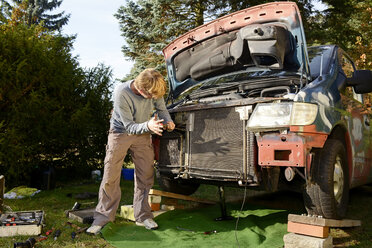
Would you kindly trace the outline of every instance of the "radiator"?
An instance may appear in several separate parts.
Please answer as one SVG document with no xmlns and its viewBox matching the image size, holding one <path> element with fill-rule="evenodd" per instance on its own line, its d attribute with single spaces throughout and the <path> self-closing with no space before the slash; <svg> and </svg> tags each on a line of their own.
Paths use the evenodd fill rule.
<svg viewBox="0 0 372 248">
<path fill-rule="evenodd" d="M 255 171 L 256 149 L 254 138 L 254 134 L 246 131 L 244 126 L 246 122 L 240 119 L 240 115 L 236 111 L 235 107 L 222 108 L 192 111 L 186 113 L 187 119 L 187 127 L 185 133 L 166 133 L 161 137 L 159 166 L 162 168 L 183 168 L 181 177 L 192 178 L 199 179 L 231 181 L 246 180 L 256 181 L 257 179 Z M 247 149 L 243 149 L 245 144 Z"/>
<path fill-rule="evenodd" d="M 229 180 L 235 180 L 244 179 L 244 174 L 245 166 L 243 162 L 244 151 L 243 146 L 244 132 L 244 121 L 240 120 L 239 113 L 235 111 L 234 107 L 229 108 L 221 108 L 195 111 L 189 114 L 194 116 L 188 118 L 194 123 L 189 123 L 192 127 L 189 133 L 188 142 L 189 146 L 187 151 L 189 158 L 188 170 L 191 177 L 200 178 L 220 179 Z"/>
</svg>

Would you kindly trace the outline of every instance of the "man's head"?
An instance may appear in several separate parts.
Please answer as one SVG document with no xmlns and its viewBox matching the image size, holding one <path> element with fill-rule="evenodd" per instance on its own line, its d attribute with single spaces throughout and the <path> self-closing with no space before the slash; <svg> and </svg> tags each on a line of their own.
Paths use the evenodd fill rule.
<svg viewBox="0 0 372 248">
<path fill-rule="evenodd" d="M 166 84 L 163 77 L 159 72 L 152 68 L 148 68 L 141 72 L 136 78 L 134 82 L 134 85 L 137 90 L 143 97 L 148 98 L 153 98 L 157 99 L 162 97 L 165 94 L 166 90 Z"/>
</svg>

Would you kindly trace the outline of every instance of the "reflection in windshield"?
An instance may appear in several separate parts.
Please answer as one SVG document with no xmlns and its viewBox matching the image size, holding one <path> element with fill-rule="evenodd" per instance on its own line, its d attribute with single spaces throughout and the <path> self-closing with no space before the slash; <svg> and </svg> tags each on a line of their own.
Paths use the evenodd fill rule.
<svg viewBox="0 0 372 248">
<path fill-rule="evenodd" d="M 329 63 L 330 63 L 331 55 L 332 50 L 333 52 L 333 46 L 318 46 L 316 47 L 312 47 L 308 48 L 308 52 L 310 65 L 310 70 L 311 78 L 313 79 L 317 78 L 320 74 L 321 70 L 323 73 L 327 71 Z"/>
</svg>

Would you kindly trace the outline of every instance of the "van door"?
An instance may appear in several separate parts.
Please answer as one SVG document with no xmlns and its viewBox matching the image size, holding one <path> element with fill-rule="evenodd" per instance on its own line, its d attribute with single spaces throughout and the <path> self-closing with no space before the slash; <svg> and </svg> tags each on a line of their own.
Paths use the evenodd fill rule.
<svg viewBox="0 0 372 248">
<path fill-rule="evenodd" d="M 352 167 L 349 171 L 350 172 L 350 181 L 352 187 L 364 184 L 372 179 L 371 171 L 372 153 L 371 147 L 370 120 L 371 117 L 370 110 L 364 101 L 364 96 L 361 94 L 356 94 L 352 87 L 347 87 L 343 93 L 342 99 L 348 113 L 348 129 L 351 141 Z M 341 68 L 341 73 L 346 77 L 352 77 L 355 67 L 349 56 L 339 49 L 338 57 Z"/>
</svg>

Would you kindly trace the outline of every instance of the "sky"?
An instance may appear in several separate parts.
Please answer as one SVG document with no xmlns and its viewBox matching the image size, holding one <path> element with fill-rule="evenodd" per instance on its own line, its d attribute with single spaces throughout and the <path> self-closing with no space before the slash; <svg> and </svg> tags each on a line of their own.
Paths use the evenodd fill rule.
<svg viewBox="0 0 372 248">
<path fill-rule="evenodd" d="M 62 4 L 55 12 L 65 11 L 65 14 L 71 14 L 68 25 L 63 26 L 62 32 L 69 35 L 76 34 L 77 36 L 74 45 L 73 55 L 78 55 L 81 67 L 94 67 L 101 63 L 112 68 L 114 79 L 122 79 L 131 69 L 133 62 L 126 60 L 120 48 L 124 45 L 124 39 L 121 35 L 118 20 L 113 16 L 121 6 L 125 4 L 125 0 L 110 0 L 106 1 L 100 0 L 63 0 Z"/>
</svg>

